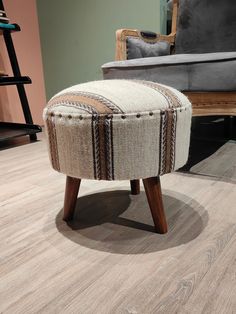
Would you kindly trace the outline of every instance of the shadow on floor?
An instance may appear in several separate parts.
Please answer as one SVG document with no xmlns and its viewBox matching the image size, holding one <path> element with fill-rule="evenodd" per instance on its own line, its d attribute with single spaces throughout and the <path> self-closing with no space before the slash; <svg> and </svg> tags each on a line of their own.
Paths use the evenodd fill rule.
<svg viewBox="0 0 236 314">
<path fill-rule="evenodd" d="M 190 146 L 189 155 L 188 161 L 186 165 L 179 170 L 182 172 L 188 172 L 195 165 L 212 155 L 218 150 L 226 143 L 230 140 L 236 140 L 236 119 L 232 119 L 229 117 L 224 118 L 223 116 L 210 116 L 208 117 L 192 117 L 192 125 Z"/>
<path fill-rule="evenodd" d="M 168 191 L 164 191 L 163 196 L 169 230 L 167 234 L 163 235 L 154 233 L 153 222 L 146 198 L 145 192 L 141 192 L 139 196 L 131 196 L 129 191 L 123 190 L 116 191 L 102 192 L 81 197 L 77 201 L 77 206 L 73 222 L 66 224 L 62 219 L 62 209 L 58 214 L 56 218 L 56 227 L 63 236 L 80 245 L 91 249 L 113 253 L 126 254 L 142 254 L 159 251 L 174 247 L 190 242 L 199 236 L 208 223 L 208 214 L 200 204 L 184 195 Z"/>
</svg>

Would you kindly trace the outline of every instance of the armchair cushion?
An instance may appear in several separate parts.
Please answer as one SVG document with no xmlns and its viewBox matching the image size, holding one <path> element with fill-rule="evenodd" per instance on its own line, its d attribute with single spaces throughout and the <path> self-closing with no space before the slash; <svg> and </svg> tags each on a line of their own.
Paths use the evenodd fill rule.
<svg viewBox="0 0 236 314">
<path fill-rule="evenodd" d="M 102 66 L 104 78 L 107 79 L 137 79 L 153 81 L 168 85 L 183 91 L 236 91 L 236 77 L 235 73 L 236 69 L 236 52 L 226 52 L 224 53 L 187 54 L 181 54 L 164 56 L 147 58 L 141 58 L 132 60 L 118 61 L 107 63 Z"/>
<path fill-rule="evenodd" d="M 147 42 L 146 42 L 140 38 L 132 37 L 128 37 L 126 41 L 127 43 L 127 59 L 132 59 L 150 57 L 168 55 L 170 54 L 170 45 L 168 42 L 164 41 L 159 41 L 155 43 Z"/>
<path fill-rule="evenodd" d="M 230 0 L 180 0 L 179 2 L 178 17 L 175 53 L 208 53 L 213 52 L 236 51 L 236 42 L 235 38 L 236 28 L 236 0 Z"/>
</svg>

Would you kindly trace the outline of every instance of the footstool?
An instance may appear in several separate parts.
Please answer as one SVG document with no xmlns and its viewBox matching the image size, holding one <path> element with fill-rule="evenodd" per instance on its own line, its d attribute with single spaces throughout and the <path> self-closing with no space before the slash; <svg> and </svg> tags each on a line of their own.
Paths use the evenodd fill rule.
<svg viewBox="0 0 236 314">
<path fill-rule="evenodd" d="M 48 103 L 44 111 L 44 118 L 51 163 L 53 168 L 57 171 L 67 175 L 64 204 L 64 221 L 72 220 L 75 207 L 81 179 L 110 180 L 131 180 L 131 194 L 139 194 L 139 179 L 142 179 L 154 222 L 155 228 L 158 233 L 167 233 L 167 225 L 163 205 L 160 181 L 159 177 L 164 174 L 169 173 L 183 166 L 187 162 L 189 148 L 191 117 L 191 103 L 182 93 L 170 87 L 149 81 L 129 80 L 100 80 L 72 86 L 56 94 Z"/>
</svg>

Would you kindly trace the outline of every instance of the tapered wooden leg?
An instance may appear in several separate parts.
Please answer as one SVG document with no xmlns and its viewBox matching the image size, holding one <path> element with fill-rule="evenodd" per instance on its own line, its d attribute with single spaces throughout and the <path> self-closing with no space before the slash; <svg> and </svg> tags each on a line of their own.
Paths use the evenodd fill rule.
<svg viewBox="0 0 236 314">
<path fill-rule="evenodd" d="M 73 219 L 73 216 L 76 204 L 77 197 L 81 181 L 81 179 L 75 178 L 68 176 L 67 176 L 66 180 L 66 184 L 64 202 L 64 211 L 63 220 L 68 221 Z"/>
<path fill-rule="evenodd" d="M 137 178 L 137 180 L 130 180 L 131 192 L 132 195 L 136 195 L 140 194 L 140 182 Z"/>
<path fill-rule="evenodd" d="M 162 196 L 161 188 L 160 179 L 159 177 L 151 177 L 149 178 L 143 179 L 143 182 L 150 209 L 151 211 L 155 227 L 157 233 L 163 234 L 166 233 L 168 228 L 164 211 Z"/>
</svg>

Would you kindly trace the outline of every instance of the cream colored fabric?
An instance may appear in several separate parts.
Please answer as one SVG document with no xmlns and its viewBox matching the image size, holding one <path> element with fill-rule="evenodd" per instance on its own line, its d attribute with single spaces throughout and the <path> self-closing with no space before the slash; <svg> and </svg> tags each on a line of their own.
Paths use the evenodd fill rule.
<svg viewBox="0 0 236 314">
<path fill-rule="evenodd" d="M 191 117 L 191 105 L 188 99 L 180 92 L 172 88 L 152 82 L 131 80 L 106 80 L 90 82 L 73 86 L 62 91 L 51 99 L 44 111 L 44 117 L 48 142 L 50 159 L 54 169 L 67 175 L 74 177 L 92 179 L 117 180 L 145 178 L 164 174 L 177 169 L 185 164 L 188 157 Z"/>
</svg>

